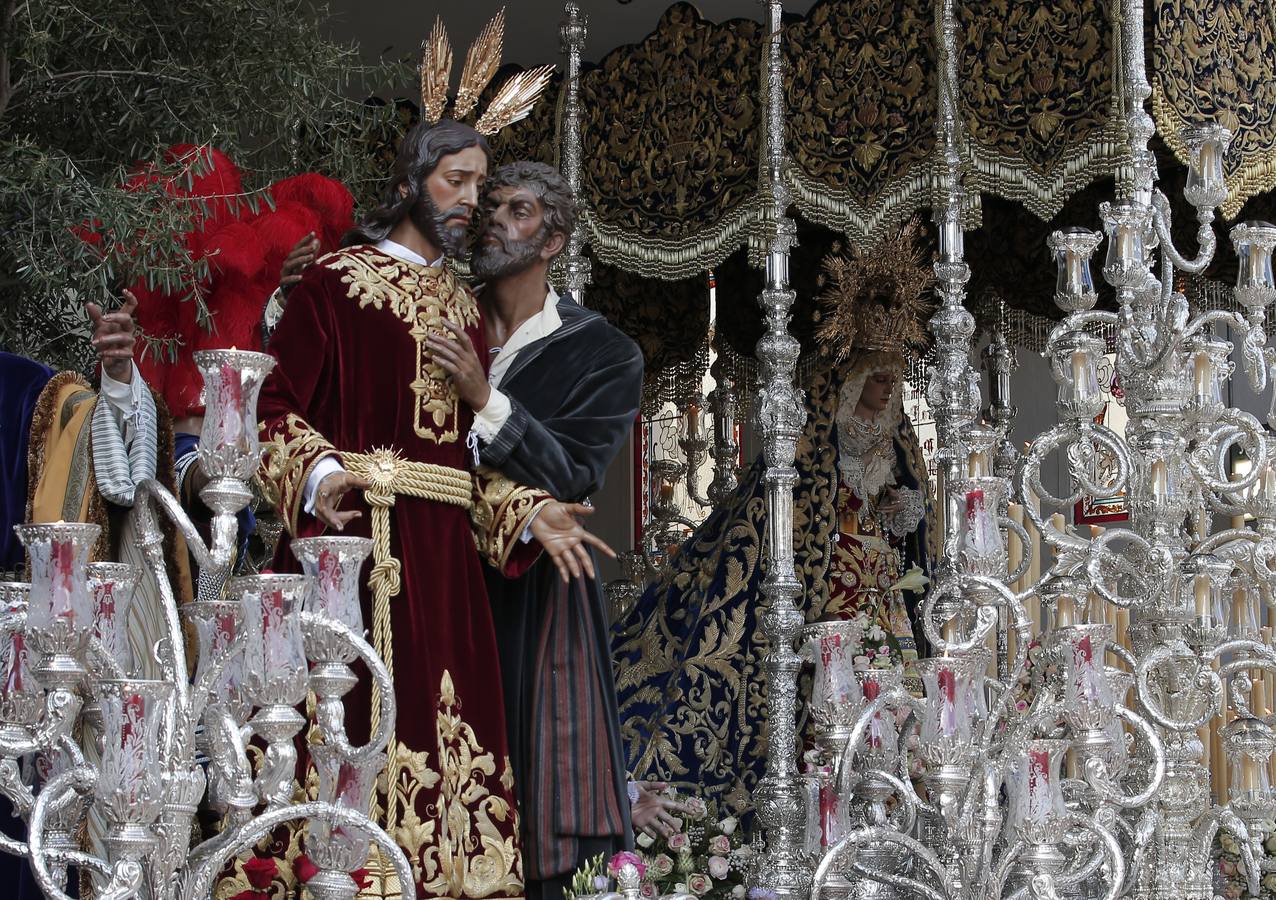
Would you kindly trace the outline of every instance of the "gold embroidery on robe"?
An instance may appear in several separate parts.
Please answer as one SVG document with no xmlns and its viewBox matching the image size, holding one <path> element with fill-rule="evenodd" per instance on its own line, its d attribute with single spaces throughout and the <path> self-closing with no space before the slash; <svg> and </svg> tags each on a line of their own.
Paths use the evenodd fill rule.
<svg viewBox="0 0 1276 900">
<path fill-rule="evenodd" d="M 517 813 L 503 797 L 492 793 L 486 783 L 497 776 L 496 758 L 479 743 L 471 726 L 463 720 L 451 674 L 443 671 L 436 721 L 437 749 L 434 769 L 428 752 L 412 750 L 397 742 L 394 759 L 379 783 L 379 800 L 386 801 L 390 811 L 386 830 L 406 854 L 425 895 L 456 898 L 521 897 L 523 893 L 521 860 L 512 835 L 518 833 L 517 825 L 504 836 L 495 822 L 517 822 Z M 358 896 L 386 900 L 400 896 L 398 882 L 391 867 L 373 847 L 367 866 L 372 884 Z M 434 816 L 422 821 L 416 808 L 419 793 L 438 789 Z M 508 757 L 503 759 L 498 782 L 507 792 L 512 785 L 512 771 Z"/>
<path fill-rule="evenodd" d="M 290 533 L 296 534 L 304 487 L 314 467 L 319 460 L 336 452 L 332 445 L 303 419 L 294 413 L 288 413 L 280 426 L 276 426 L 273 435 L 266 428 L 262 430 L 264 452 L 258 472 L 259 481 L 266 487 L 266 493 L 275 503 Z"/>
<path fill-rule="evenodd" d="M 769 647 L 756 615 L 745 619 L 745 634 L 738 636 L 734 623 L 741 610 L 766 608 L 761 588 L 767 572 L 762 553 L 767 527 L 763 461 L 742 474 L 740 488 L 714 512 L 720 527 L 697 529 L 673 555 L 659 580 L 617 629 L 622 636 L 614 650 L 621 733 L 631 778 L 652 777 L 697 791 L 734 810 L 745 810 L 765 764 L 769 717 L 764 661 Z M 901 575 L 896 550 L 884 544 L 844 546 L 839 534 L 837 439 L 834 423 L 842 377 L 833 372 L 818 372 L 808 386 L 808 419 L 797 445 L 795 465 L 801 476 L 794 492 L 794 571 L 803 589 L 800 605 L 808 622 L 847 608 L 847 582 L 884 591 Z M 891 603 L 880 619 L 865 623 L 915 650 L 902 603 Z M 926 484 L 926 471 L 915 433 L 905 419 L 896 438 L 905 453 L 905 467 L 920 486 Z"/>
<path fill-rule="evenodd" d="M 413 421 L 414 432 L 420 437 L 442 444 L 455 442 L 459 436 L 458 397 L 443 368 L 430 360 L 424 348 L 426 338 L 432 334 L 450 338 L 452 334 L 440 323 L 446 318 L 463 327 L 475 326 L 479 321 L 478 307 L 472 295 L 445 267 L 430 268 L 398 260 L 385 254 L 378 254 L 379 260 L 362 248 L 358 251 L 340 251 L 325 259 L 328 266 L 343 273 L 341 280 L 347 287 L 347 297 L 358 301 L 360 308 L 387 309 L 408 325 L 416 347 L 416 374 L 409 386 L 415 397 Z"/>
<path fill-rule="evenodd" d="M 474 900 L 523 897 L 522 861 L 512 836 L 504 836 L 493 822 L 515 822 L 510 834 L 518 834 L 517 812 L 502 796 L 492 794 L 486 783 L 497 774 L 494 754 L 485 750 L 459 712 L 459 703 L 450 672 L 443 671 L 436 719 L 437 755 L 442 771 L 431 767 L 431 753 L 411 750 L 400 742 L 393 743 L 394 757 L 380 776 L 372 802 L 371 817 L 386 830 L 409 859 L 415 880 L 425 888 L 418 895 Z M 304 850 L 305 824 L 294 822 L 282 827 L 257 845 L 257 853 L 274 858 L 279 866 L 275 880 L 289 897 L 299 884 L 292 864 Z M 358 893 L 359 900 L 399 900 L 403 893 L 394 869 L 373 842 L 365 868 L 368 886 Z M 214 886 L 214 900 L 225 900 L 252 887 L 243 872 L 243 860 L 234 862 L 233 873 L 224 877 Z M 293 800 L 298 803 L 318 798 L 318 775 L 312 764 L 307 766 L 306 786 L 296 785 Z M 439 790 L 429 818 L 422 821 L 415 808 L 419 793 Z M 508 755 L 502 759 L 499 783 L 506 792 L 513 790 L 512 768 Z M 248 752 L 255 769 L 262 764 L 262 749 L 251 745 Z M 307 741 L 320 740 L 315 724 L 310 725 Z M 388 789 L 393 791 L 388 823 L 386 814 Z"/>
<path fill-rule="evenodd" d="M 498 570 L 504 569 L 533 513 L 553 500 L 547 494 L 515 483 L 500 473 L 487 467 L 479 467 L 474 474 L 471 519 L 475 542 L 481 555 Z"/>
</svg>

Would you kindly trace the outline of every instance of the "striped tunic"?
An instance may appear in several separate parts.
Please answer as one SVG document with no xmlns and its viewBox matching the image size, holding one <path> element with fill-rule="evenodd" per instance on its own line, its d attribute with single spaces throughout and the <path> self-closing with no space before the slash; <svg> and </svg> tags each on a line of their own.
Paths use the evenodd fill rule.
<svg viewBox="0 0 1276 900">
<path fill-rule="evenodd" d="M 631 843 L 629 808 L 610 651 L 609 620 L 602 592 L 596 580 L 564 586 L 551 559 L 543 556 L 525 576 L 511 581 L 488 570 L 487 583 L 497 635 L 510 746 L 522 825 L 528 896 L 538 896 L 538 883 L 566 875 L 608 846 L 618 851 Z M 582 501 L 601 487 L 605 472 L 620 452 L 637 416 L 642 382 L 642 355 L 637 345 L 597 313 L 550 292 L 528 343 L 513 334 L 493 365 L 500 391 L 508 398 L 509 412 L 491 437 L 480 435 L 482 463 L 565 501 Z"/>
</svg>

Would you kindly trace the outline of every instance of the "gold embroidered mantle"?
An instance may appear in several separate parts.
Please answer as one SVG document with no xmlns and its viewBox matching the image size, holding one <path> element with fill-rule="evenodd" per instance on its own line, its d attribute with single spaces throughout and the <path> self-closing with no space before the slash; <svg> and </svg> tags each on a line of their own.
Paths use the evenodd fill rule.
<svg viewBox="0 0 1276 900">
<path fill-rule="evenodd" d="M 458 397 L 444 369 L 427 357 L 424 341 L 432 334 L 444 337 L 452 336 L 441 324 L 445 318 L 463 327 L 473 327 L 479 323 L 479 312 L 473 296 L 445 266 L 432 268 L 407 262 L 360 247 L 357 252 L 351 250 L 341 251 L 322 260 L 328 267 L 342 272 L 341 281 L 347 288 L 347 297 L 356 301 L 360 308 L 387 309 L 409 326 L 409 332 L 416 345 L 416 376 L 408 386 L 416 398 L 413 411 L 413 429 L 418 436 L 441 444 L 455 442 L 459 436 Z"/>
</svg>

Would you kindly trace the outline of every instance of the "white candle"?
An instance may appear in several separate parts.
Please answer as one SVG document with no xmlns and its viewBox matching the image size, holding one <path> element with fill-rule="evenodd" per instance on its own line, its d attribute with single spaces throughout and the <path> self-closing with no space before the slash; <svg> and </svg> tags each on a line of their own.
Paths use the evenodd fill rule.
<svg viewBox="0 0 1276 900">
<path fill-rule="evenodd" d="M 1245 794 L 1260 791 L 1260 781 L 1258 773 L 1258 767 L 1254 759 L 1247 754 L 1241 754 L 1241 780 L 1240 791 Z"/>
<path fill-rule="evenodd" d="M 1260 477 L 1259 492 L 1259 497 L 1265 501 L 1271 501 L 1276 500 L 1276 471 L 1270 464 L 1265 466 Z"/>
<path fill-rule="evenodd" d="M 1195 609 L 1197 618 L 1204 618 L 1210 616 L 1212 611 L 1211 594 L 1211 584 L 1209 576 L 1204 574 L 1197 574 L 1194 580 Z"/>
<path fill-rule="evenodd" d="M 1084 351 L 1076 350 L 1071 355 L 1071 360 L 1072 378 L 1075 392 L 1083 390 L 1088 380 L 1086 376 L 1086 369 L 1087 355 Z"/>
<path fill-rule="evenodd" d="M 945 643 L 954 644 L 960 642 L 957 619 L 954 618 L 945 623 L 942 630 L 942 636 Z M 945 650 L 943 656 L 950 656 L 949 652 Z"/>
<path fill-rule="evenodd" d="M 1151 494 L 1153 499 L 1162 501 L 1168 498 L 1168 472 L 1166 463 L 1162 460 L 1157 460 L 1152 463 L 1150 471 L 1151 475 Z"/>
<path fill-rule="evenodd" d="M 1134 250 L 1135 240 L 1134 227 L 1126 225 L 1119 225 L 1116 229 L 1117 252 L 1120 260 L 1130 262 L 1136 262 Z"/>
<path fill-rule="evenodd" d="M 1068 290 L 1075 296 L 1080 296 L 1086 289 L 1083 267 L 1085 261 L 1082 255 L 1069 249 L 1065 254 L 1065 261 Z"/>
<path fill-rule="evenodd" d="M 1075 621 L 1075 603 L 1072 597 L 1067 595 L 1062 595 L 1057 598 L 1056 603 L 1054 627 L 1061 627 L 1073 625 Z"/>
<path fill-rule="evenodd" d="M 1264 271 L 1266 259 L 1266 254 L 1256 243 L 1251 243 L 1246 263 L 1249 275 L 1250 285 L 1263 286 L 1266 280 Z"/>
<path fill-rule="evenodd" d="M 1208 140 L 1201 144 L 1198 155 L 1197 168 L 1202 184 L 1207 187 L 1213 188 L 1217 179 L 1217 174 L 1221 172 L 1220 147 L 1214 140 Z"/>
<path fill-rule="evenodd" d="M 1194 391 L 1197 398 L 1202 401 L 1210 400 L 1213 375 L 1213 365 L 1209 354 L 1202 352 L 1196 354 L 1194 360 Z"/>
<path fill-rule="evenodd" d="M 1012 572 L 1018 569 L 1022 563 L 1024 552 L 1024 545 L 1018 533 L 1013 530 L 1008 530 L 1007 537 L 1008 571 Z M 1019 504 L 1013 502 L 1008 505 L 1008 516 L 1010 520 L 1022 526 L 1024 519 L 1023 507 Z M 1016 657 L 1018 646 L 1018 639 L 1016 631 L 1011 627 L 1008 634 L 1007 650 L 1009 659 L 1013 661 Z M 1024 587 L 1024 579 L 1022 575 L 1012 586 L 1013 591 L 1020 592 Z"/>
</svg>

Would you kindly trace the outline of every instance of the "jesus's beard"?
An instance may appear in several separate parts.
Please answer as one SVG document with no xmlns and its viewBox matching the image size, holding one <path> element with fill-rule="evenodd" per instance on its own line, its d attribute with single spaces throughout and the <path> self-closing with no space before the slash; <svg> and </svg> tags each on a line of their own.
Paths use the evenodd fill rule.
<svg viewBox="0 0 1276 900">
<path fill-rule="evenodd" d="M 467 237 L 468 225 L 449 226 L 448 220 L 456 217 L 468 218 L 469 212 L 465 207 L 454 207 L 440 214 L 428 193 L 423 192 L 409 213 L 413 223 L 432 244 L 441 249 L 445 256 L 456 258 L 463 256 L 467 249 Z"/>
<path fill-rule="evenodd" d="M 547 229 L 542 228 L 535 236 L 519 241 L 508 238 L 496 232 L 489 232 L 496 242 L 489 244 L 481 240 L 473 253 L 471 268 L 476 278 L 486 282 L 515 275 L 525 270 L 534 263 L 546 245 L 550 236 Z"/>
</svg>

